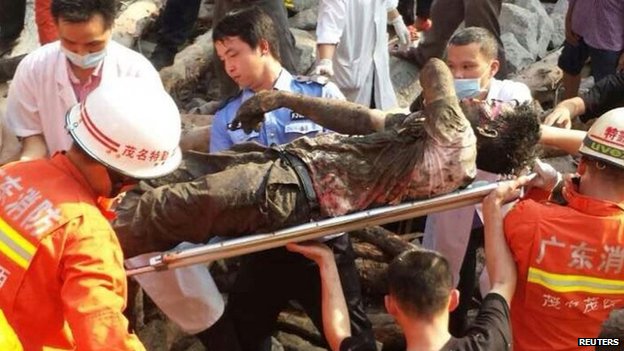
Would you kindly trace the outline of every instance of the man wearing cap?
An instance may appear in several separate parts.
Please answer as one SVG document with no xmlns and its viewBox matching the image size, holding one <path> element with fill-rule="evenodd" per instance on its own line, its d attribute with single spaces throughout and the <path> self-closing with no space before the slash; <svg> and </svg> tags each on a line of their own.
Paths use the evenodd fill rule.
<svg viewBox="0 0 624 351">
<path fill-rule="evenodd" d="M 534 189 L 507 214 L 504 223 L 504 231 L 518 269 L 518 281 L 511 307 L 511 315 L 515 347 L 519 350 L 577 350 L 578 337 L 598 335 L 602 321 L 606 319 L 611 311 L 624 306 L 624 186 L 622 180 L 624 176 L 624 107 L 606 112 L 589 130 L 583 139 L 579 138 L 582 132 L 566 131 L 558 143 L 563 146 L 568 145 L 576 139 L 576 145 L 583 141 L 578 151 L 581 156 L 577 175 L 567 177 L 562 181 L 562 176 L 552 169 L 538 169 L 543 178 L 542 185 L 546 190 Z"/>
<path fill-rule="evenodd" d="M 181 159 L 179 147 L 180 119 L 175 102 L 159 87 L 148 85 L 136 78 L 126 78 L 102 85 L 91 93 L 83 103 L 75 105 L 66 115 L 66 126 L 73 140 L 68 151 L 54 154 L 51 158 L 12 163 L 0 168 L 0 308 L 26 350 L 145 350 L 138 338 L 128 332 L 128 322 L 121 312 L 125 309 L 127 289 L 122 252 L 115 234 L 97 203 L 98 197 L 114 197 L 125 187 L 142 179 L 163 176 L 176 169 Z"/>
</svg>

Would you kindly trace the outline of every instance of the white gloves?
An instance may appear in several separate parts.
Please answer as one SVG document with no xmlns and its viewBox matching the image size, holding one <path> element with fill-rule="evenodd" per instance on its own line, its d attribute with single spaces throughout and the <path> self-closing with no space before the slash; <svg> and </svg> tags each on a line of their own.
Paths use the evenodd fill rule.
<svg viewBox="0 0 624 351">
<path fill-rule="evenodd" d="M 391 23 L 393 26 L 397 35 L 402 49 L 406 49 L 409 45 L 411 41 L 411 37 L 410 33 L 405 24 L 402 17 L 399 15 L 394 18 Z"/>
<path fill-rule="evenodd" d="M 317 75 L 322 75 L 328 77 L 332 77 L 334 74 L 333 68 L 333 64 L 331 59 L 322 59 L 318 61 L 316 65 L 313 69 L 311 73 L 312 76 Z"/>
<path fill-rule="evenodd" d="M 550 191 L 562 180 L 562 175 L 551 166 L 551 165 L 541 161 L 542 160 L 537 159 L 533 167 L 533 171 L 538 175 L 535 179 L 531 181 L 531 185 L 545 190 Z"/>
</svg>

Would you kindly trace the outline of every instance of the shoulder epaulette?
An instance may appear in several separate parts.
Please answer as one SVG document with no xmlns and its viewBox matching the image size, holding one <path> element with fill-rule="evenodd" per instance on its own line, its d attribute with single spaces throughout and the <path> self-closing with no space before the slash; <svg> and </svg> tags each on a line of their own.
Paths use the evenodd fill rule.
<svg viewBox="0 0 624 351">
<path fill-rule="evenodd" d="M 298 82 L 310 84 L 318 84 L 324 86 L 329 82 L 329 78 L 325 76 L 321 75 L 315 75 L 307 76 L 303 75 L 299 75 L 294 77 L 294 79 Z"/>
</svg>

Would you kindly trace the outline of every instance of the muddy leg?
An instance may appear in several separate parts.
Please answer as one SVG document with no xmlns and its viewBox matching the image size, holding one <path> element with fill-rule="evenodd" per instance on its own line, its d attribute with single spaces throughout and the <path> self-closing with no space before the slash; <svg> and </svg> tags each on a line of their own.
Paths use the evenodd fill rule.
<svg viewBox="0 0 624 351">
<path fill-rule="evenodd" d="M 427 62 L 420 72 L 420 82 L 423 89 L 422 94 L 427 104 L 429 104 L 437 100 L 447 97 L 455 96 L 453 77 L 449 69 L 445 63 L 439 59 L 433 58 Z"/>
</svg>

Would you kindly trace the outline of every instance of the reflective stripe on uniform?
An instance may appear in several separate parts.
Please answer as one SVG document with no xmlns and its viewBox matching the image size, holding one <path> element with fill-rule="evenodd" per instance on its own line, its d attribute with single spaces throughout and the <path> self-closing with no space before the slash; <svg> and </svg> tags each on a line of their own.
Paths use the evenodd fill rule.
<svg viewBox="0 0 624 351">
<path fill-rule="evenodd" d="M 32 258 L 33 254 L 35 253 L 36 247 L 10 226 L 0 217 L 0 252 L 4 253 L 5 255 L 19 266 L 23 268 L 27 268 L 28 264 Z"/>
<path fill-rule="evenodd" d="M 589 276 L 561 274 L 550 273 L 533 267 L 530 267 L 527 281 L 540 285 L 557 292 L 584 292 L 600 294 L 624 294 L 624 281 L 620 280 L 602 279 Z"/>
</svg>

